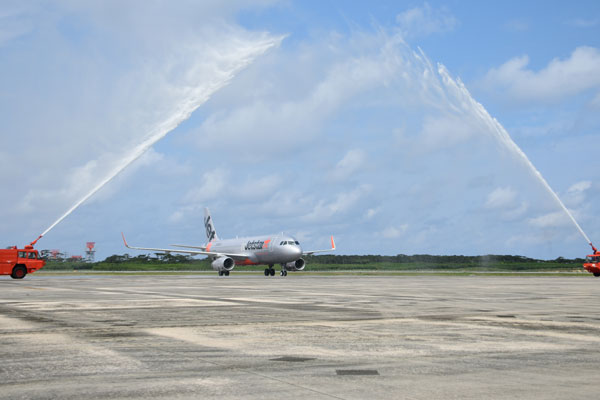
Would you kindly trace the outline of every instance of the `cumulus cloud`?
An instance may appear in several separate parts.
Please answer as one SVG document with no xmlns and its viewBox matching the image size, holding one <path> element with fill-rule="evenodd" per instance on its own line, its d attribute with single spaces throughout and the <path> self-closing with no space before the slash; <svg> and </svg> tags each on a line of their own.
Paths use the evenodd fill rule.
<svg viewBox="0 0 600 400">
<path fill-rule="evenodd" d="M 397 15 L 396 20 L 399 26 L 401 33 L 406 37 L 419 37 L 426 36 L 437 33 L 444 33 L 453 30 L 458 25 L 458 21 L 454 15 L 445 7 L 437 8 L 433 8 L 426 2 L 420 7 L 415 7 L 407 10 Z"/>
<path fill-rule="evenodd" d="M 567 25 L 579 28 L 592 28 L 598 26 L 600 23 L 600 19 L 596 18 L 577 18 L 566 21 Z"/>
<path fill-rule="evenodd" d="M 321 200 L 313 206 L 313 210 L 309 214 L 304 217 L 307 220 L 316 220 L 327 219 L 338 215 L 347 213 L 367 194 L 372 190 L 371 186 L 367 184 L 363 184 L 358 187 L 350 191 L 340 193 L 331 200 Z"/>
<path fill-rule="evenodd" d="M 485 205 L 486 208 L 497 209 L 502 209 L 514 206 L 517 197 L 517 193 L 512 188 L 508 187 L 499 187 L 494 190 L 490 193 L 488 195 Z"/>
<path fill-rule="evenodd" d="M 0 47 L 32 31 L 34 26 L 30 15 L 36 12 L 36 5 L 25 3 L 26 2 L 13 3 L 7 2 L 0 10 Z"/>
<path fill-rule="evenodd" d="M 528 68 L 529 57 L 525 55 L 511 59 L 499 67 L 491 69 L 480 83 L 484 90 L 503 93 L 507 98 L 519 101 L 535 101 L 544 103 L 550 101 L 559 101 L 587 90 L 600 87 L 600 50 L 594 47 L 583 46 L 575 49 L 568 58 L 564 59 L 555 58 L 544 68 L 538 71 L 534 71 Z"/>
<path fill-rule="evenodd" d="M 484 207 L 492 212 L 497 213 L 501 216 L 504 221 L 519 219 L 525 215 L 529 209 L 529 203 L 526 201 L 519 201 L 517 191 L 511 187 L 498 187 L 488 194 Z"/>
<path fill-rule="evenodd" d="M 364 164 L 366 159 L 366 155 L 364 151 L 360 149 L 353 149 L 348 151 L 340 161 L 336 165 L 334 169 L 331 174 L 333 178 L 338 180 L 345 179 L 349 177 L 353 174 L 357 172 Z"/>
<path fill-rule="evenodd" d="M 587 193 L 592 187 L 592 181 L 581 181 L 574 184 L 568 189 L 565 200 L 569 205 L 574 206 L 578 206 L 585 202 Z"/>
<path fill-rule="evenodd" d="M 381 232 L 381 236 L 384 238 L 389 239 L 393 239 L 401 237 L 406 232 L 408 228 L 408 224 L 403 224 L 402 226 L 396 227 L 392 226 L 388 227 Z"/>
<path fill-rule="evenodd" d="M 547 213 L 543 215 L 535 217 L 529 218 L 527 222 L 531 225 L 536 227 L 543 228 L 550 228 L 570 226 L 571 222 L 567 215 L 562 211 L 557 211 L 555 212 Z"/>
<path fill-rule="evenodd" d="M 201 181 L 199 185 L 189 190 L 187 194 L 183 197 L 185 202 L 193 204 L 205 204 L 208 200 L 212 200 L 216 198 L 224 192 L 226 188 L 231 187 L 228 181 L 230 172 L 221 168 L 217 168 L 210 171 L 204 172 L 202 175 Z"/>
<path fill-rule="evenodd" d="M 283 180 L 278 174 L 268 174 L 270 175 L 256 177 L 252 176 L 245 181 L 239 188 L 236 187 L 234 191 L 239 194 L 240 197 L 250 200 L 263 199 L 272 196 L 279 188 L 283 186 Z"/>
<path fill-rule="evenodd" d="M 476 136 L 481 134 L 482 128 L 478 120 L 471 118 L 464 118 L 464 116 L 450 113 L 442 113 L 440 116 L 433 113 L 425 118 L 418 140 L 419 146 L 419 150 L 425 152 L 453 146 L 460 145 Z"/>
<path fill-rule="evenodd" d="M 268 56 L 266 62 L 275 63 L 262 66 L 261 76 L 273 76 L 272 80 L 255 80 L 260 78 L 251 74 L 254 79 L 246 82 L 253 93 L 260 93 L 245 103 L 209 116 L 195 133 L 200 148 L 211 146 L 219 149 L 236 150 L 243 149 L 242 156 L 247 160 L 260 161 L 266 157 L 288 153 L 308 143 L 318 135 L 323 122 L 337 113 L 357 96 L 395 79 L 400 60 L 387 47 L 372 47 L 374 39 L 359 38 L 340 43 L 337 38 L 330 38 L 333 43 L 325 41 L 310 49 L 300 48 L 297 55 L 285 51 Z M 281 98 L 281 86 L 302 79 L 304 87 L 292 92 L 288 98 Z M 301 63 L 316 62 L 320 57 L 324 70 L 317 70 L 307 75 L 306 70 L 314 69 L 313 64 L 304 68 Z M 338 47 L 334 53 L 335 57 L 330 60 L 333 45 Z M 389 47 L 394 46 L 396 38 L 390 41 Z M 228 97 L 232 103 L 238 101 Z M 352 48 L 355 54 L 348 52 Z"/>
<path fill-rule="evenodd" d="M 529 28 L 529 24 L 527 21 L 520 19 L 513 19 L 505 23 L 505 29 L 511 32 L 520 32 L 527 31 Z"/>
<path fill-rule="evenodd" d="M 371 208 L 367 209 L 364 215 L 364 218 L 368 220 L 372 219 L 374 216 L 378 214 L 380 210 L 376 208 Z"/>
</svg>

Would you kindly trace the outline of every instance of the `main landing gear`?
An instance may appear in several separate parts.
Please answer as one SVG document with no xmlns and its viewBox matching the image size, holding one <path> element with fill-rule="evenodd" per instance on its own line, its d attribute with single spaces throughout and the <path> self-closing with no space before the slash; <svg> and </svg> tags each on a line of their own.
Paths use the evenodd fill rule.
<svg viewBox="0 0 600 400">
<path fill-rule="evenodd" d="M 217 272 L 219 273 L 219 276 L 229 276 L 229 273 L 230 271 L 223 270 L 225 271 L 221 271 Z"/>
<path fill-rule="evenodd" d="M 264 275 L 267 276 L 273 276 L 275 275 L 275 271 L 273 267 L 273 264 L 270 264 L 268 268 L 264 270 Z"/>
<path fill-rule="evenodd" d="M 270 263 L 269 268 L 264 269 L 264 275 L 267 276 L 274 276 L 275 274 L 275 270 L 272 263 L 271 265 Z M 282 269 L 280 273 L 280 276 L 287 276 L 287 270 L 285 270 L 282 264 Z"/>
</svg>

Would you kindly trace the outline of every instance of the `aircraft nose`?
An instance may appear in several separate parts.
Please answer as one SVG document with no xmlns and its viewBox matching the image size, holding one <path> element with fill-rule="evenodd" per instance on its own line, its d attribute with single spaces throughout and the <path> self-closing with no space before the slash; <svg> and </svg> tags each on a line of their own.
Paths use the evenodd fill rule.
<svg viewBox="0 0 600 400">
<path fill-rule="evenodd" d="M 302 251 L 300 247 L 298 246 L 289 246 L 288 251 L 288 255 L 289 253 L 290 257 L 294 257 L 294 259 L 298 259 L 302 255 Z"/>
</svg>

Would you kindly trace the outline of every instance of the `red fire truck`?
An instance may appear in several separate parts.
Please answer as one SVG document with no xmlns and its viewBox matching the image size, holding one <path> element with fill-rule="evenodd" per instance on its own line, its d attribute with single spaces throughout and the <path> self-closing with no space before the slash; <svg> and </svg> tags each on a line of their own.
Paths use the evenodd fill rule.
<svg viewBox="0 0 600 400">
<path fill-rule="evenodd" d="M 22 249 L 18 249 L 15 245 L 6 249 L 0 249 L 0 275 L 9 275 L 14 279 L 23 279 L 28 273 L 32 273 L 42 268 L 45 264 L 45 260 L 40 257 L 37 250 L 33 249 L 33 245 L 27 245 Z"/>
<path fill-rule="evenodd" d="M 594 247 L 592 243 L 590 243 L 594 253 L 586 256 L 586 259 L 583 266 L 587 271 L 591 273 L 596 277 L 600 277 L 600 252 Z"/>
</svg>

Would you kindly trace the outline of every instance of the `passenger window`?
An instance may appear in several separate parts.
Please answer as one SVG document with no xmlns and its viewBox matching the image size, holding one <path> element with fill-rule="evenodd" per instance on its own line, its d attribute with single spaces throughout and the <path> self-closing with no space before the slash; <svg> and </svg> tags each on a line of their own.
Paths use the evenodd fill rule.
<svg viewBox="0 0 600 400">
<path fill-rule="evenodd" d="M 18 252 L 18 257 L 20 258 L 24 258 L 26 257 L 26 253 L 24 252 Z"/>
</svg>

